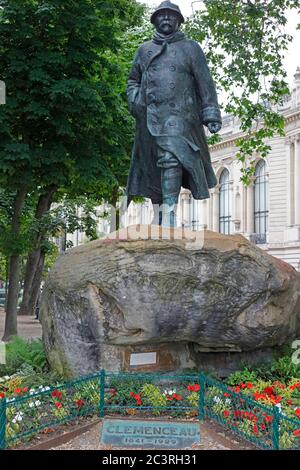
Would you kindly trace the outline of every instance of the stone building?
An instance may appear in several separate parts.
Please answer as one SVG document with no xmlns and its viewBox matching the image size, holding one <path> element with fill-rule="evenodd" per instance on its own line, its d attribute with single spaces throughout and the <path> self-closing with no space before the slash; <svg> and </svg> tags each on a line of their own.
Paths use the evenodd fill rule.
<svg viewBox="0 0 300 470">
<path fill-rule="evenodd" d="M 242 136 L 239 127 L 239 122 L 231 116 L 223 117 L 222 141 L 211 148 L 212 162 L 219 184 L 210 191 L 210 199 L 202 201 L 194 201 L 189 191 L 183 190 L 180 196 L 177 215 L 177 223 L 194 230 L 207 229 L 227 234 L 240 233 L 271 254 L 288 262 L 300 271 L 300 68 L 298 68 L 295 75 L 294 85 L 290 95 L 286 97 L 285 103 L 278 111 L 283 114 L 285 122 L 285 137 L 276 136 L 268 141 L 272 149 L 266 161 L 257 157 L 255 175 L 252 179 L 250 186 L 244 186 L 240 179 L 241 175 L 240 164 L 235 158 L 236 150 L 236 139 Z M 137 223 L 150 223 L 152 216 L 151 201 L 145 201 L 142 205 L 131 204 L 124 224 L 129 225 Z"/>
</svg>

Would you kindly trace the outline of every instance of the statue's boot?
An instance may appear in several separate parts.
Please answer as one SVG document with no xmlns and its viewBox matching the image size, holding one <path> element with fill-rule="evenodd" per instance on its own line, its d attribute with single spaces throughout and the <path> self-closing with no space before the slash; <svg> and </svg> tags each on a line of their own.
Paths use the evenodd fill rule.
<svg viewBox="0 0 300 470">
<path fill-rule="evenodd" d="M 169 227 L 176 227 L 176 207 L 181 188 L 182 182 L 182 165 L 177 161 L 177 165 L 169 168 L 162 168 L 161 175 L 161 182 L 163 199 L 162 216 L 162 226 Z"/>
</svg>

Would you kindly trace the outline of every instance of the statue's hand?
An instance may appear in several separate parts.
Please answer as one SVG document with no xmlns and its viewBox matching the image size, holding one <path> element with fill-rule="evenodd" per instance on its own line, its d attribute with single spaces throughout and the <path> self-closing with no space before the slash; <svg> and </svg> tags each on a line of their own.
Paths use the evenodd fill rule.
<svg viewBox="0 0 300 470">
<path fill-rule="evenodd" d="M 220 123 L 218 122 L 210 122 L 207 124 L 208 130 L 209 128 L 210 133 L 214 134 L 218 132 L 221 128 L 222 127 Z"/>
</svg>

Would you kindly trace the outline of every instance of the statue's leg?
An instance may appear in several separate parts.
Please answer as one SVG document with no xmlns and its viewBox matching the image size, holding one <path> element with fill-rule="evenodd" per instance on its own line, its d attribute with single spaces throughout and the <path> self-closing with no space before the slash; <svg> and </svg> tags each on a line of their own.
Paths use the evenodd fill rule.
<svg viewBox="0 0 300 470">
<path fill-rule="evenodd" d="M 182 183 L 182 165 L 174 155 L 168 152 L 164 152 L 166 153 L 159 159 L 157 164 L 161 167 L 161 185 L 163 198 L 162 219 L 162 225 L 168 227 L 176 227 L 176 213 L 175 211 L 179 196 Z"/>
</svg>

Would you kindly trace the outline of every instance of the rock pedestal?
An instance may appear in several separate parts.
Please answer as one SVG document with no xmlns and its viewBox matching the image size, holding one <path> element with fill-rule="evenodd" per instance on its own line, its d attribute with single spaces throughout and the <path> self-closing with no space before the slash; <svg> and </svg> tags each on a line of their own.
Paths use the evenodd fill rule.
<svg viewBox="0 0 300 470">
<path fill-rule="evenodd" d="M 300 275 L 288 264 L 271 256 L 239 235 L 224 235 L 210 231 L 196 232 L 178 229 L 162 229 L 157 226 L 133 226 L 112 234 L 106 239 L 97 240 L 70 250 L 57 261 L 48 278 L 44 289 L 41 310 L 44 343 L 49 361 L 52 367 L 67 376 L 77 376 L 95 372 L 102 368 L 113 371 L 124 370 L 177 370 L 181 368 L 204 368 L 214 356 L 222 369 L 225 356 L 237 354 L 242 358 L 241 354 L 262 354 L 294 338 L 300 331 Z"/>
</svg>

